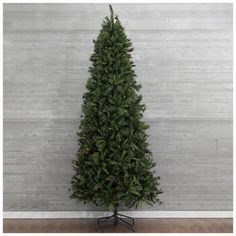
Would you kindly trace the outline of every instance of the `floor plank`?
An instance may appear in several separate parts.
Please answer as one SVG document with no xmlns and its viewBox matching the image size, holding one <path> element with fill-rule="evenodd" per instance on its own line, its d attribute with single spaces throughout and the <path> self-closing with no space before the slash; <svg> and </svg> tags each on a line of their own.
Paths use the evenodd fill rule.
<svg viewBox="0 0 236 236">
<path fill-rule="evenodd" d="M 157 219 L 135 219 L 135 232 L 138 233 L 233 233 L 233 219 L 193 219 L 159 218 Z M 4 219 L 3 228 L 4 233 L 78 233 L 76 232 L 85 233 L 92 233 L 97 232 L 97 223 L 96 219 Z M 131 232 L 127 227 L 121 226 L 105 225 L 100 228 L 99 232 L 104 233 L 112 232 L 116 233 L 123 232 Z"/>
</svg>

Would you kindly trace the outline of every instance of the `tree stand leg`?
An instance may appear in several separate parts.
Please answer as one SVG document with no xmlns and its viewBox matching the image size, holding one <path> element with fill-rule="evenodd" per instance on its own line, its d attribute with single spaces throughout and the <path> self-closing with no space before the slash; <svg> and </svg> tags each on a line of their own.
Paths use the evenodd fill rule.
<svg viewBox="0 0 236 236">
<path fill-rule="evenodd" d="M 134 218 L 121 214 L 119 214 L 117 210 L 116 208 L 111 216 L 110 216 L 98 218 L 98 227 L 97 229 L 98 231 L 102 223 L 110 222 L 114 224 L 112 225 L 122 225 L 127 227 L 133 231 L 133 232 L 135 231 L 134 226 Z"/>
</svg>

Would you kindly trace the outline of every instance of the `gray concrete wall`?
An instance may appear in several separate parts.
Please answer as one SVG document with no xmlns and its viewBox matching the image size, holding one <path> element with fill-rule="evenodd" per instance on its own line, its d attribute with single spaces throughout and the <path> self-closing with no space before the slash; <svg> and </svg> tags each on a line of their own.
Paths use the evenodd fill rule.
<svg viewBox="0 0 236 236">
<path fill-rule="evenodd" d="M 232 55 L 232 4 L 113 4 L 114 11 L 118 14 L 135 48 L 133 55 L 136 65 L 138 80 L 142 85 L 143 102 L 147 105 L 145 120 L 151 125 L 149 130 L 151 147 L 158 166 L 158 172 L 162 176 L 161 185 L 165 193 L 161 197 L 163 206 L 144 206 L 142 210 L 232 210 Z M 92 205 L 77 204 L 68 197 L 69 182 L 73 173 L 71 163 L 77 151 L 77 139 L 76 134 L 80 120 L 82 96 L 88 76 L 89 57 L 93 48 L 92 40 L 97 37 L 104 16 L 109 14 L 108 4 L 4 4 L 4 211 L 44 211 L 99 210 Z"/>
</svg>

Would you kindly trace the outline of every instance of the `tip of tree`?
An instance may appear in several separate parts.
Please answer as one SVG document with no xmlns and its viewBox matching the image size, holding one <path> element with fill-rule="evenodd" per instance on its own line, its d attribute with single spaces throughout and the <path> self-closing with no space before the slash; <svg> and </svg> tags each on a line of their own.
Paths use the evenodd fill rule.
<svg viewBox="0 0 236 236">
<path fill-rule="evenodd" d="M 113 18 L 113 9 L 110 3 L 109 6 L 111 14 L 111 18 Z"/>
</svg>

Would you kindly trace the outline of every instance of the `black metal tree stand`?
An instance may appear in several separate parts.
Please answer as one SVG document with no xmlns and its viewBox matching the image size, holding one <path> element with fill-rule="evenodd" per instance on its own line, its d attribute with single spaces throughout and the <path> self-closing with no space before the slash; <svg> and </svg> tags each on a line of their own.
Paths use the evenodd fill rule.
<svg viewBox="0 0 236 236">
<path fill-rule="evenodd" d="M 121 214 L 120 215 L 115 207 L 113 214 L 110 216 L 98 218 L 98 227 L 97 229 L 98 231 L 101 225 L 101 224 L 110 222 L 111 223 L 116 226 L 117 224 L 122 225 L 127 227 L 133 231 L 133 232 L 135 231 L 134 224 L 134 218 Z"/>
</svg>

